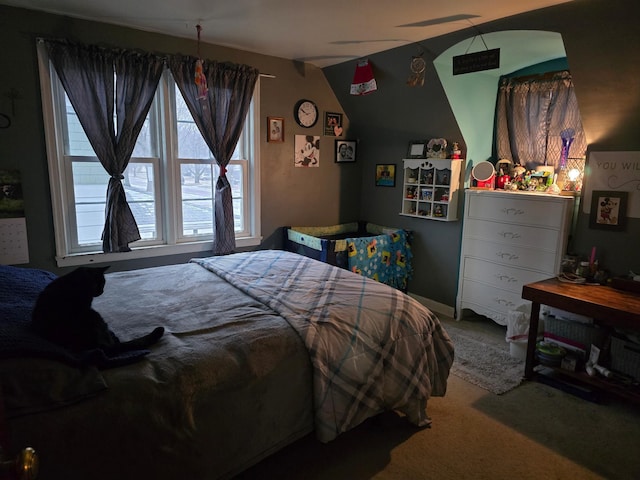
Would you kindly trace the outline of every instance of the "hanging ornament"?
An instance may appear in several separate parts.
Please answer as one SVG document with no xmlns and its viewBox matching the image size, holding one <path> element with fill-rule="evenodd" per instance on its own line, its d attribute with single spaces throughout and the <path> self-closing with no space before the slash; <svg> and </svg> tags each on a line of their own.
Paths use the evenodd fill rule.
<svg viewBox="0 0 640 480">
<path fill-rule="evenodd" d="M 368 60 L 358 61 L 353 80 L 351 85 L 350 92 L 351 95 L 365 95 L 373 92 L 377 90 L 377 84 L 373 74 L 372 67 Z"/>
<path fill-rule="evenodd" d="M 407 80 L 407 85 L 412 86 L 410 87 L 423 86 L 424 84 L 424 78 L 426 67 L 426 63 L 421 52 L 421 54 L 417 56 L 413 56 L 410 63 L 410 70 L 411 72 Z"/>
<path fill-rule="evenodd" d="M 194 75 L 195 84 L 197 87 L 197 99 L 200 100 L 207 98 L 208 90 L 206 79 L 203 70 L 203 63 L 200 57 L 200 40 L 201 26 L 196 24 L 197 34 L 197 50 L 198 58 L 195 63 L 195 77 Z"/>
</svg>

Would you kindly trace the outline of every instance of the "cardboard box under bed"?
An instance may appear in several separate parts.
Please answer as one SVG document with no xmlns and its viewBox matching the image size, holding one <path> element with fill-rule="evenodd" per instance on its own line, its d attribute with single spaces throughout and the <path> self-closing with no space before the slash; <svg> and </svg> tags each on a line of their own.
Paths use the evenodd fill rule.
<svg viewBox="0 0 640 480">
<path fill-rule="evenodd" d="M 284 227 L 284 236 L 285 250 L 293 252 L 361 274 L 405 291 L 412 273 L 411 232 L 401 229 L 381 226 L 362 221 L 323 227 Z"/>
</svg>

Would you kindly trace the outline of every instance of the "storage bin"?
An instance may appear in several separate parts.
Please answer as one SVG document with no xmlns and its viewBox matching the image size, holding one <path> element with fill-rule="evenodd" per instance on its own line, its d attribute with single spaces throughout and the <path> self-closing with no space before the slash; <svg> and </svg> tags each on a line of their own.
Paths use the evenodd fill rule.
<svg viewBox="0 0 640 480">
<path fill-rule="evenodd" d="M 640 344 L 612 335 L 611 340 L 611 362 L 610 366 L 612 370 L 628 375 L 640 381 Z"/>
<path fill-rule="evenodd" d="M 544 331 L 543 336 L 545 341 L 554 342 L 579 354 L 582 359 L 586 359 L 592 344 L 602 347 L 606 338 L 606 332 L 597 326 L 568 320 L 559 319 L 553 316 L 549 316 L 544 319 Z"/>
</svg>

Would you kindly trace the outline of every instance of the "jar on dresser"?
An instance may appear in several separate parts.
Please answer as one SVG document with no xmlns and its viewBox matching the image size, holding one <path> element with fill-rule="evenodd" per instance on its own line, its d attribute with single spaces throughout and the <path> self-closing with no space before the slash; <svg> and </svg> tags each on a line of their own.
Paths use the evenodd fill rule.
<svg viewBox="0 0 640 480">
<path fill-rule="evenodd" d="M 574 201 L 573 197 L 530 192 L 493 190 L 479 190 L 467 189 L 465 193 L 464 217 L 456 311 L 456 318 L 461 320 L 463 308 L 492 319 L 500 325 L 506 325 L 509 312 L 528 302 L 522 299 L 522 285 L 557 276 L 560 271 L 562 258 L 565 252 L 570 228 Z"/>
</svg>

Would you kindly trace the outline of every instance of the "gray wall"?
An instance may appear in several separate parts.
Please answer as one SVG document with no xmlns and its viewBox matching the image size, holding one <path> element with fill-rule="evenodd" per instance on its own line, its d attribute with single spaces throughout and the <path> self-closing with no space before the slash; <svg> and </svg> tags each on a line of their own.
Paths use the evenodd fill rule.
<svg viewBox="0 0 640 480">
<path fill-rule="evenodd" d="M 409 140 L 440 137 L 461 142 L 461 135 L 433 66 L 428 65 L 424 88 L 407 88 L 408 60 L 425 46 L 434 57 L 459 41 L 472 37 L 477 31 L 469 29 L 370 56 L 380 90 L 362 98 L 347 94 L 356 62 L 348 62 L 321 70 L 308 65 L 222 47 L 202 45 L 203 57 L 249 64 L 278 77 L 262 80 L 261 111 L 263 127 L 267 116 L 285 116 L 286 143 L 278 144 L 261 143 L 262 171 L 262 228 L 265 239 L 261 248 L 280 248 L 282 239 L 280 229 L 283 225 L 329 225 L 358 219 L 414 230 L 415 274 L 409 289 L 414 293 L 448 305 L 455 305 L 462 222 L 444 223 L 400 217 L 401 188 L 374 187 L 374 172 L 376 163 L 401 163 Z M 31 266 L 55 270 L 54 243 L 35 45 L 36 36 L 51 35 L 75 39 L 87 43 L 101 43 L 164 53 L 195 53 L 195 41 L 0 6 L 0 112 L 12 113 L 12 102 L 5 95 L 14 88 L 18 93 L 11 128 L 0 130 L 0 169 L 17 168 L 22 172 Z M 640 65 L 637 61 L 640 32 L 636 24 L 640 16 L 640 3 L 622 0 L 580 0 L 482 25 L 483 32 L 517 29 L 549 30 L 562 33 L 587 136 L 593 150 L 640 150 Z M 346 165 L 333 163 L 333 137 L 321 137 L 321 167 L 317 169 L 293 168 L 293 135 L 309 132 L 295 127 L 292 114 L 294 103 L 305 96 L 316 101 L 322 111 L 346 112 L 347 138 L 359 139 L 358 162 Z M 622 274 L 629 268 L 640 271 L 640 219 L 631 219 L 624 233 L 589 230 L 587 215 L 579 214 L 574 244 L 576 252 L 586 255 L 594 244 L 598 248 L 600 264 Z M 190 258 L 179 256 L 114 265 L 115 270 L 179 262 Z M 308 133 L 322 135 L 320 124 Z"/>
<path fill-rule="evenodd" d="M 374 172 L 376 163 L 395 163 L 400 166 L 410 140 L 442 137 L 465 144 L 433 65 L 428 61 L 424 88 L 406 87 L 409 59 L 425 48 L 425 58 L 431 60 L 454 44 L 477 35 L 477 30 L 469 29 L 369 56 L 378 85 L 378 91 L 365 97 L 350 96 L 347 87 L 353 77 L 355 62 L 350 62 L 325 68 L 324 72 L 351 121 L 352 132 L 359 140 L 363 171 L 360 217 L 378 223 L 411 229 L 415 232 L 414 251 L 415 274 L 409 288 L 412 292 L 451 306 L 455 304 L 462 222 L 445 223 L 399 216 L 403 188 L 399 184 L 393 189 L 374 186 Z M 640 30 L 635 25 L 640 16 L 640 4 L 623 0 L 581 0 L 481 25 L 480 30 L 485 33 L 508 30 L 541 30 L 559 32 L 563 38 L 590 150 L 640 151 L 640 64 L 636 61 L 640 44 Z M 630 219 L 625 232 L 610 232 L 588 229 L 588 215 L 579 213 L 572 248 L 575 253 L 586 256 L 596 245 L 600 264 L 615 274 L 625 274 L 630 268 L 640 272 L 640 219 Z"/>
<path fill-rule="evenodd" d="M 261 145 L 261 183 L 263 248 L 282 248 L 281 227 L 287 225 L 330 225 L 357 219 L 360 191 L 360 164 L 334 164 L 334 137 L 321 137 L 321 162 L 319 168 L 293 168 L 294 134 L 322 135 L 322 121 L 310 129 L 298 128 L 293 119 L 293 106 L 299 98 L 310 98 L 318 104 L 320 111 L 343 112 L 321 69 L 283 59 L 205 44 L 201 46 L 201 55 L 206 58 L 248 64 L 277 77 L 261 79 L 260 126 L 263 130 Z M 36 36 L 58 36 L 92 44 L 105 44 L 162 53 L 196 53 L 195 31 L 193 40 L 178 38 L 15 8 L 0 6 L 0 112 L 13 116 L 10 129 L 0 129 L 0 169 L 19 169 L 22 174 L 30 258 L 29 266 L 61 272 L 55 265 L 55 250 L 36 52 Z M 186 261 L 192 254 L 134 261 L 112 263 L 112 270 L 128 269 Z M 285 117 L 285 143 L 266 143 L 266 116 Z M 12 88 L 20 95 L 13 105 L 6 95 Z M 348 127 L 348 118 L 344 116 L 344 124 Z"/>
</svg>

